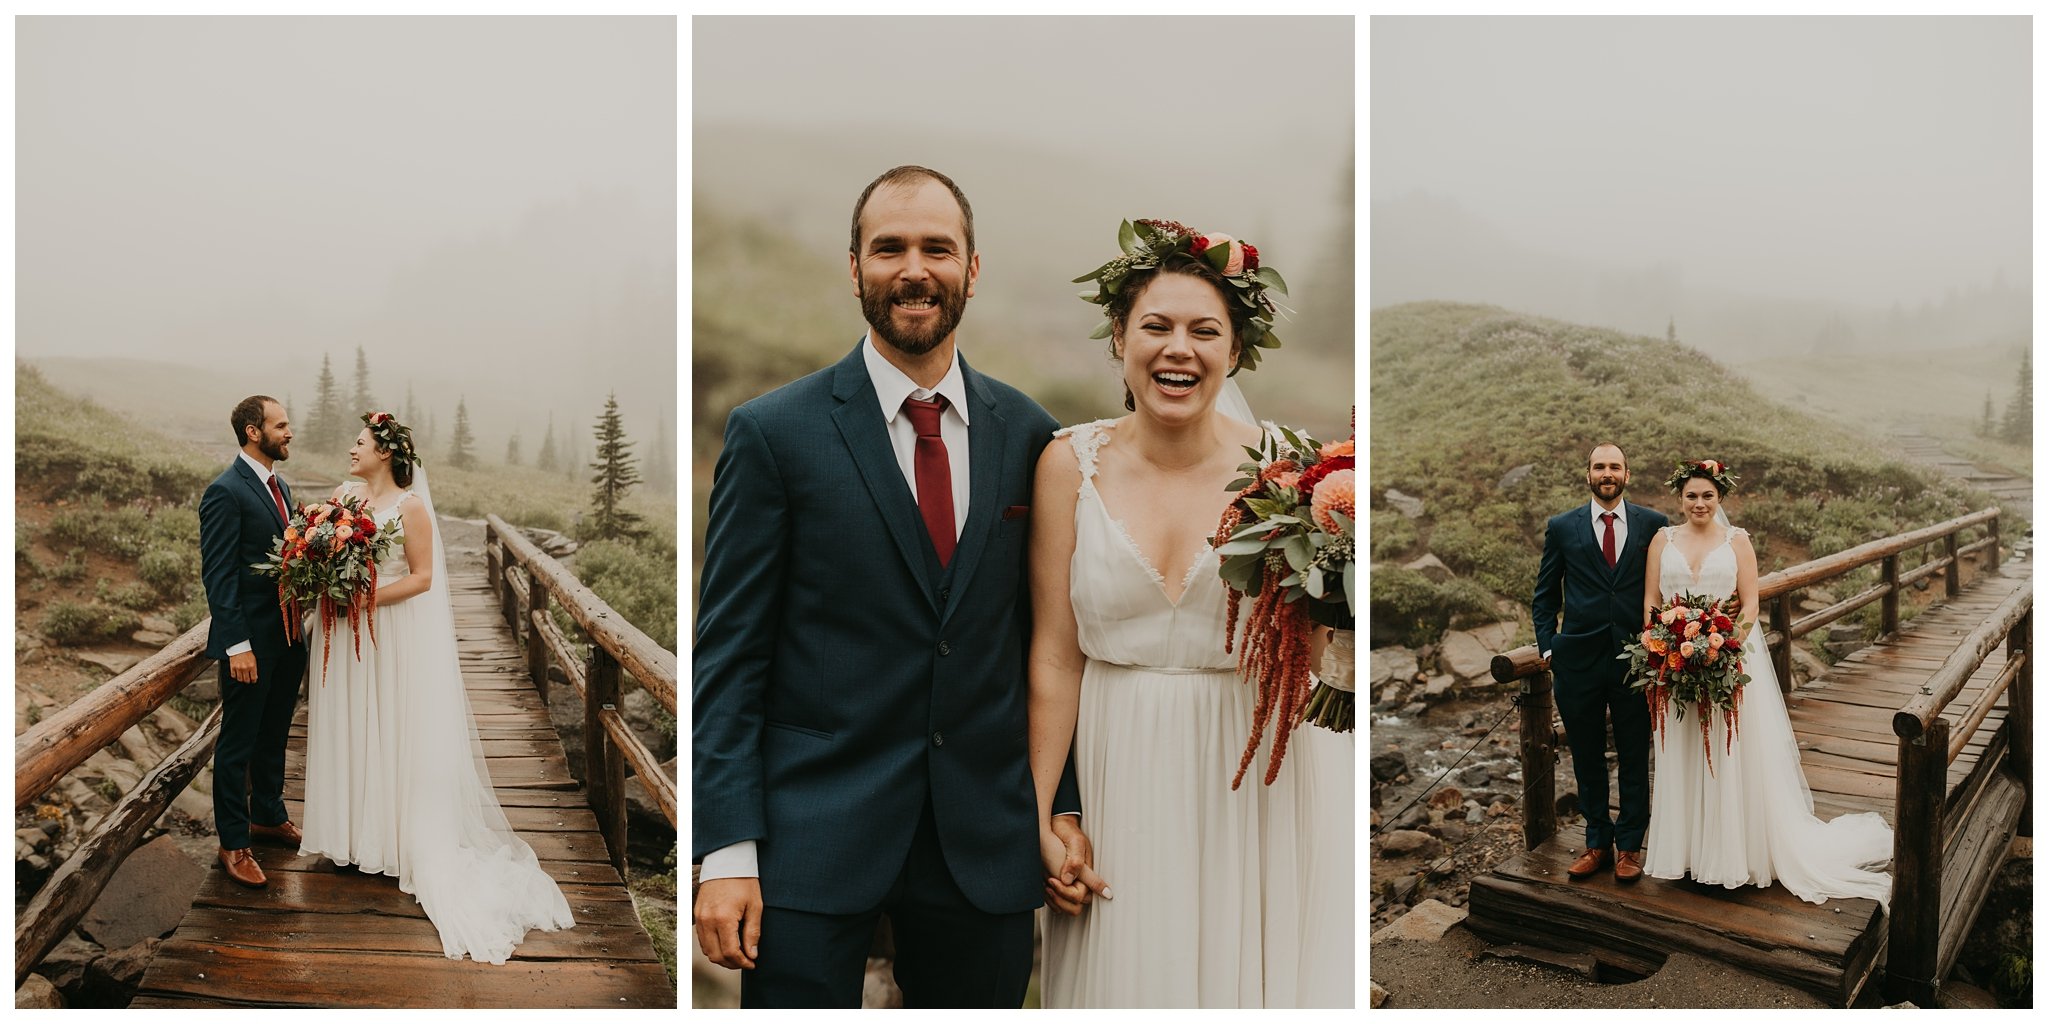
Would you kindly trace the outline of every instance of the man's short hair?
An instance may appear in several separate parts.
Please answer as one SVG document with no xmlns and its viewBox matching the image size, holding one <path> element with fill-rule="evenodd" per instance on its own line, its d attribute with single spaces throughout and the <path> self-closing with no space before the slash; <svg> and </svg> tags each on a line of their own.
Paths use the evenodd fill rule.
<svg viewBox="0 0 2048 1024">
<path fill-rule="evenodd" d="M 265 407 L 267 403 L 279 404 L 276 399 L 265 395 L 254 395 L 244 399 L 235 406 L 231 414 L 231 426 L 234 432 L 237 448 L 249 443 L 245 428 L 251 426 L 257 427 L 259 438 L 265 421 Z"/>
<path fill-rule="evenodd" d="M 1595 445 L 1589 452 L 1589 465 L 1591 460 L 1591 453 L 1596 452 L 1603 447 L 1612 447 L 1622 454 L 1622 465 L 1625 470 L 1627 467 L 1627 461 L 1625 451 L 1620 445 L 1610 441 L 1605 441 Z"/>
<path fill-rule="evenodd" d="M 945 174 L 926 167 L 915 165 L 902 165 L 886 171 L 868 184 L 859 197 L 853 212 L 851 231 L 850 252 L 857 257 L 860 251 L 861 235 L 861 216 L 872 193 L 880 186 L 904 184 L 920 177 L 929 178 L 945 186 L 956 200 L 961 211 L 965 236 L 966 255 L 971 256 L 975 252 L 973 217 L 971 206 L 959 187 Z"/>
</svg>

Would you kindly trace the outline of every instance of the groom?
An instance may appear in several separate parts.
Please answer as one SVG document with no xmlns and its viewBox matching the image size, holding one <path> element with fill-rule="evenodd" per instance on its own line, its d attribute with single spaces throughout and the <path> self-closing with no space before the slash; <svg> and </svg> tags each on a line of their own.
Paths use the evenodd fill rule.
<svg viewBox="0 0 2048 1024">
<path fill-rule="evenodd" d="M 1646 552 L 1655 533 L 1669 522 L 1662 513 L 1621 499 L 1630 477 L 1624 453 L 1616 444 L 1601 444 L 1591 451 L 1586 479 L 1592 498 L 1590 502 L 1549 519 L 1531 608 L 1538 645 L 1554 672 L 1556 706 L 1567 733 L 1586 831 L 1586 849 L 1568 869 L 1569 877 L 1581 880 L 1611 867 L 1618 882 L 1632 883 L 1642 876 L 1642 847 L 1649 819 L 1649 761 L 1651 722 L 1645 698 L 1627 687 L 1626 662 L 1618 658 L 1626 641 L 1642 629 Z M 1620 818 L 1611 818 L 1605 751 L 1610 716 L 1618 762 Z"/>
<path fill-rule="evenodd" d="M 1033 909 L 1041 900 L 1037 805 L 1027 759 L 1025 656 L 1030 622 L 1025 561 L 1034 466 L 1056 422 L 1024 394 L 973 370 L 956 352 L 955 331 L 979 274 L 970 204 L 949 177 L 924 167 L 892 168 L 869 185 L 854 208 L 849 272 L 870 331 L 839 363 L 742 405 L 730 414 L 711 492 L 694 656 L 693 858 L 702 862 L 694 913 L 700 947 L 712 961 L 741 970 L 744 1007 L 858 1007 L 876 919 L 887 913 L 894 930 L 896 980 L 909 1007 L 1019 1007 L 1032 969 Z M 1057 810 L 1078 810 L 1066 783 Z M 1076 825 L 1062 820 L 1071 851 Z"/>
<path fill-rule="evenodd" d="M 273 398 L 258 395 L 243 400 L 231 413 L 231 425 L 242 451 L 204 492 L 199 507 L 202 573 L 211 619 L 205 655 L 221 662 L 222 726 L 215 750 L 213 789 L 215 824 L 220 843 L 219 860 L 230 879 L 250 887 L 263 887 L 267 881 L 250 848 L 252 836 L 298 848 L 301 830 L 289 821 L 282 795 L 288 735 L 307 661 L 304 643 L 287 643 L 275 582 L 250 568 L 265 558 L 286 529 L 291 491 L 274 472 L 275 463 L 287 460 L 293 435 L 283 407 Z"/>
</svg>

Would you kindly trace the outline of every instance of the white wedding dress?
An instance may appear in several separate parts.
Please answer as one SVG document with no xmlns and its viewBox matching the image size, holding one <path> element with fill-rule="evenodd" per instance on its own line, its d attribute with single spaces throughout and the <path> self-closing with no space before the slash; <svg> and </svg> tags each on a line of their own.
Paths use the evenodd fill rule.
<svg viewBox="0 0 2048 1024">
<path fill-rule="evenodd" d="M 1095 489 L 1096 454 L 1115 432 L 1107 420 L 1059 431 L 1076 452 L 1081 466 L 1070 589 L 1085 664 L 1074 748 L 1085 830 L 1091 839 L 1098 873 L 1109 883 L 1114 899 L 1093 901 L 1078 918 L 1046 912 L 1042 991 L 1046 1007 L 1349 1007 L 1353 1004 L 1353 736 L 1310 727 L 1296 729 L 1276 784 L 1262 786 L 1271 733 L 1238 791 L 1229 786 L 1251 728 L 1256 691 L 1236 673 L 1236 656 L 1224 650 L 1225 592 L 1208 545 L 1189 551 L 1181 601 L 1168 601 L 1162 575 L 1147 561 Z"/>
<path fill-rule="evenodd" d="M 1655 771 L 1644 871 L 1665 880 L 1690 876 L 1694 881 L 1731 888 L 1780 882 L 1803 901 L 1817 904 L 1831 898 L 1869 898 L 1888 905 L 1892 876 L 1868 868 L 1892 859 L 1893 830 L 1876 811 L 1846 814 L 1824 823 L 1813 815 L 1813 801 L 1761 626 L 1752 628 L 1742 649 L 1743 669 L 1751 678 L 1742 690 L 1732 751 L 1724 712 L 1711 712 L 1712 763 L 1710 772 L 1697 707 L 1688 708 L 1682 721 L 1672 706 L 1654 743 Z M 1683 592 L 1723 598 L 1735 593 L 1737 568 L 1732 539 L 1745 531 L 1725 526 L 1723 539 L 1701 558 L 1696 572 L 1677 546 L 1677 527 L 1668 527 L 1658 586 L 1665 601 Z"/>
<path fill-rule="evenodd" d="M 335 625 L 329 647 L 316 622 L 309 630 L 308 727 L 302 854 L 317 854 L 364 871 L 396 876 L 401 891 L 414 895 L 439 932 L 445 956 L 503 964 L 530 929 L 554 930 L 574 925 L 566 900 L 528 845 L 513 832 L 492 790 L 458 665 L 444 549 L 436 525 L 434 580 L 429 590 L 393 605 L 376 607 L 374 641 L 367 629 L 358 643 L 345 617 Z M 397 530 L 404 503 L 424 500 L 429 523 L 436 523 L 422 473 L 414 491 L 373 512 L 380 530 Z M 393 544 L 378 565 L 380 590 L 409 573 L 403 545 Z"/>
</svg>

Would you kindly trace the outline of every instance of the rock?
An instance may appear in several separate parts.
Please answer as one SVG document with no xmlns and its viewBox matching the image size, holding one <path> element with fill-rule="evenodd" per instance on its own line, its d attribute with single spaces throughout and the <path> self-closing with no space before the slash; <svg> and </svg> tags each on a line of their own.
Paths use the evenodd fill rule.
<svg viewBox="0 0 2048 1024">
<path fill-rule="evenodd" d="M 125 1007 L 132 999 L 147 967 L 162 940 L 150 938 L 124 948 L 106 953 L 88 966 L 83 983 L 80 1002 L 86 1005 L 108 1007 Z"/>
<path fill-rule="evenodd" d="M 45 642 L 40 636 L 30 632 L 18 631 L 16 637 L 16 648 L 18 652 L 26 652 L 42 648 L 47 646 Z"/>
<path fill-rule="evenodd" d="M 1519 627 L 1517 621 L 1498 621 L 1468 631 L 1483 645 L 1495 653 L 1504 653 L 1511 649 Z"/>
<path fill-rule="evenodd" d="M 1424 690 L 1424 697 L 1431 699 L 1442 697 L 1451 690 L 1456 680 L 1454 676 L 1447 674 L 1432 677 L 1426 682 Z"/>
<path fill-rule="evenodd" d="M 1460 774 L 1466 786 L 1472 788 L 1478 788 L 1490 785 L 1493 780 L 1492 768 L 1484 763 L 1470 766 L 1462 770 Z"/>
<path fill-rule="evenodd" d="M 164 647 L 178 638 L 175 634 L 144 629 L 131 634 L 131 640 L 138 644 L 153 647 Z"/>
<path fill-rule="evenodd" d="M 1508 804 L 1495 800 L 1487 806 L 1485 813 L 1486 817 L 1498 818 L 1511 813 L 1512 809 Z"/>
<path fill-rule="evenodd" d="M 140 618 L 141 628 L 146 631 L 157 633 L 168 634 L 175 638 L 180 632 L 174 622 L 166 618 L 150 615 L 145 615 Z"/>
<path fill-rule="evenodd" d="M 1419 673 L 1419 663 L 1415 652 L 1403 647 L 1384 647 L 1373 650 L 1370 655 L 1371 671 L 1375 684 L 1385 683 L 1398 686 L 1413 680 Z"/>
<path fill-rule="evenodd" d="M 1429 899 L 1418 903 L 1404 915 L 1372 935 L 1371 942 L 1375 945 L 1383 941 L 1402 940 L 1434 943 L 1440 941 L 1449 929 L 1466 919 L 1468 912 L 1447 905 L 1435 899 Z"/>
<path fill-rule="evenodd" d="M 1412 520 L 1421 517 L 1425 511 L 1425 505 L 1421 499 L 1406 495 L 1399 491 L 1389 488 L 1383 495 L 1384 502 L 1399 512 L 1405 517 Z"/>
<path fill-rule="evenodd" d="M 1937 1009 L 2002 1009 L 2002 1003 L 1990 992 L 1971 984 L 1951 979 L 1943 984 L 1937 994 Z"/>
<path fill-rule="evenodd" d="M 2009 857 L 2017 859 L 2031 859 L 2031 836 L 2015 836 L 2009 851 Z"/>
<path fill-rule="evenodd" d="M 1448 566 L 1432 553 L 1426 553 L 1420 557 L 1403 565 L 1404 569 L 1418 573 L 1434 582 L 1442 583 L 1454 578 L 1455 574 Z"/>
<path fill-rule="evenodd" d="M 1407 771 L 1408 767 L 1405 756 L 1398 752 L 1389 752 L 1373 756 L 1368 764 L 1374 781 L 1386 782 Z"/>
<path fill-rule="evenodd" d="M 1565 791 L 1556 798 L 1555 813 L 1560 820 L 1576 816 L 1579 811 L 1579 802 L 1577 793 L 1573 791 Z"/>
<path fill-rule="evenodd" d="M 79 924 L 80 931 L 109 949 L 123 949 L 171 933 L 190 908 L 206 872 L 183 853 L 173 838 L 165 834 L 143 845 L 125 859 Z"/>
<path fill-rule="evenodd" d="M 213 826 L 213 803 L 210 794 L 188 786 L 173 799 L 171 806 L 173 810 L 180 812 L 187 818 L 211 831 Z"/>
<path fill-rule="evenodd" d="M 39 973 L 50 979 L 58 989 L 69 992 L 81 987 L 87 967 L 104 953 L 103 948 L 73 932 L 68 934 L 43 960 L 36 968 Z"/>
<path fill-rule="evenodd" d="M 175 744 L 180 744 L 190 737 L 197 725 L 175 709 L 166 704 L 158 708 L 149 720 L 161 737 Z"/>
<path fill-rule="evenodd" d="M 1814 654 L 1802 643 L 1796 643 L 1791 646 L 1791 658 L 1796 674 L 1807 680 L 1816 679 L 1825 673 L 1828 667 L 1818 656 Z"/>
<path fill-rule="evenodd" d="M 629 823 L 631 828 L 650 827 L 669 828 L 667 818 L 653 798 L 649 796 L 640 782 L 629 779 L 626 785 L 626 801 L 628 805 Z M 671 757 L 659 767 L 671 782 L 676 778 L 676 761 Z"/>
<path fill-rule="evenodd" d="M 16 1009 L 57 1009 L 64 1008 L 65 1004 L 60 993 L 52 983 L 41 975 L 31 973 L 17 990 L 16 1001 Z"/>
<path fill-rule="evenodd" d="M 1377 983 L 1370 983 L 1370 1009 L 1378 1009 L 1385 1005 L 1389 997 L 1388 991 Z"/>
<path fill-rule="evenodd" d="M 1489 647 L 1470 631 L 1452 631 L 1444 635 L 1439 654 L 1439 667 L 1462 680 L 1491 680 L 1491 662 L 1496 651 Z"/>
<path fill-rule="evenodd" d="M 1388 882 L 1386 896 L 1391 905 L 1406 906 L 1417 894 L 1420 884 L 1419 878 L 1411 874 L 1401 874 Z"/>
<path fill-rule="evenodd" d="M 220 700 L 219 675 L 216 671 L 202 673 L 188 684 L 183 692 L 184 696 L 194 701 L 202 703 L 212 703 Z"/>
<path fill-rule="evenodd" d="M 78 661 L 103 668 L 117 676 L 127 671 L 141 661 L 143 657 L 123 652 L 86 650 L 73 653 L 73 657 Z"/>
<path fill-rule="evenodd" d="M 1399 710 L 1399 714 L 1412 717 L 1423 714 L 1427 709 L 1427 705 L 1419 701 L 1413 701 L 1402 706 Z"/>
<path fill-rule="evenodd" d="M 1496 485 L 1497 490 L 1505 491 L 1518 485 L 1528 478 L 1535 468 L 1535 464 L 1525 464 L 1513 468 L 1500 478 Z"/>
<path fill-rule="evenodd" d="M 1439 838 L 1447 844 L 1454 846 L 1463 842 L 1467 838 L 1468 832 L 1466 825 L 1455 822 L 1448 822 L 1439 827 L 1438 834 Z"/>
<path fill-rule="evenodd" d="M 1440 808 L 1448 808 L 1460 806 L 1464 803 L 1465 797 L 1456 787 L 1445 787 L 1432 794 L 1428 801 L 1430 806 Z"/>
<path fill-rule="evenodd" d="M 1405 829 L 1384 833 L 1381 839 L 1380 857 L 1387 858 L 1409 855 L 1433 857 L 1442 851 L 1442 842 L 1424 832 Z"/>
</svg>

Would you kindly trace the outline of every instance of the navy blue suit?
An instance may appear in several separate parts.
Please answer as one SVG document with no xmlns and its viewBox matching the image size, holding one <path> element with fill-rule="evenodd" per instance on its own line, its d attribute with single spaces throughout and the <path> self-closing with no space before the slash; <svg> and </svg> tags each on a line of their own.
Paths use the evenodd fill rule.
<svg viewBox="0 0 2048 1024">
<path fill-rule="evenodd" d="M 202 573 L 211 619 L 205 655 L 218 660 L 223 712 L 221 732 L 215 749 L 213 791 L 216 831 L 223 849 L 248 848 L 250 822 L 273 826 L 288 818 L 282 796 L 288 736 L 306 666 L 305 643 L 287 643 L 275 579 L 260 575 L 250 567 L 265 558 L 286 527 L 268 488 L 239 456 L 204 491 L 199 508 Z M 259 680 L 243 684 L 230 678 L 227 649 L 245 641 L 251 642 Z M 287 508 L 291 507 L 290 489 L 279 477 Z"/>
<path fill-rule="evenodd" d="M 1550 652 L 1556 703 L 1570 745 L 1588 847 L 1640 851 L 1649 821 L 1649 759 L 1651 724 L 1645 697 L 1627 688 L 1626 662 L 1619 658 L 1624 644 L 1642 629 L 1646 554 L 1654 533 L 1669 523 L 1663 513 L 1624 501 L 1627 538 L 1610 570 L 1597 540 L 1590 505 L 1583 505 L 1549 519 L 1531 608 L 1540 651 Z M 1611 816 L 1605 754 L 1610 714 L 1618 765 L 1620 817 Z"/>
<path fill-rule="evenodd" d="M 1031 910 L 1042 902 L 1036 801 L 1028 764 L 1026 659 L 1030 616 L 1025 559 L 1034 466 L 1057 424 L 1035 401 L 959 362 L 968 397 L 970 497 L 956 552 L 942 568 L 889 439 L 859 345 L 843 361 L 737 407 L 729 417 L 711 491 L 693 662 L 693 860 L 742 840 L 757 840 L 764 913 L 758 967 L 742 977 L 745 1005 L 858 1005 L 861 971 L 878 914 L 890 915 L 897 945 L 897 979 L 910 1005 L 1018 1006 L 1030 970 Z"/>
</svg>

